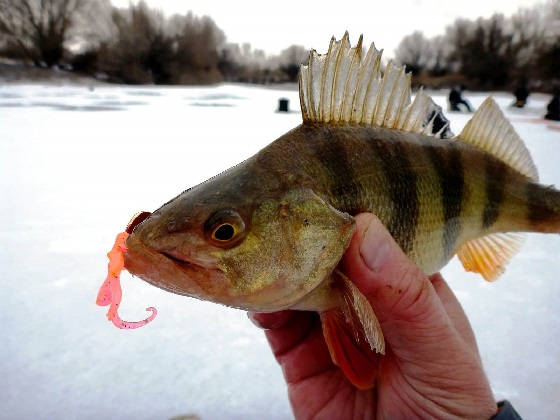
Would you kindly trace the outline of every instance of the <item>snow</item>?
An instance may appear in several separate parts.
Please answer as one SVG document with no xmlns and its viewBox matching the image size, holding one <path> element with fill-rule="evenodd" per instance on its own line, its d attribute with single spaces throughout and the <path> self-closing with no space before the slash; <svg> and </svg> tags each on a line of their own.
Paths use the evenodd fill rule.
<svg viewBox="0 0 560 420">
<path fill-rule="evenodd" d="M 105 317 L 106 308 L 95 306 L 96 293 L 106 274 L 106 252 L 134 212 L 154 209 L 188 187 L 198 183 L 248 157 L 300 122 L 297 91 L 236 85 L 197 88 L 99 86 L 93 89 L 77 86 L 7 85 L 0 87 L 0 243 L 2 306 L 2 338 L 0 418 L 69 419 L 119 418 L 152 419 L 194 414 L 203 419 L 290 418 L 291 412 L 281 371 L 272 357 L 263 334 L 249 322 L 245 312 L 170 294 L 124 274 L 122 318 L 134 320 L 146 317 L 145 307 L 156 306 L 160 312 L 153 323 L 136 331 L 117 330 Z M 443 270 L 473 324 L 488 376 L 498 399 L 510 399 L 518 411 L 528 419 L 554 418 L 560 410 L 560 322 L 560 269 L 557 263 L 560 247 L 559 237 L 533 234 L 500 281 L 490 284 L 464 271 L 456 259 Z M 497 99 L 532 153 L 545 185 L 560 181 L 560 134 L 535 118 L 543 114 L 547 96 L 532 95 L 528 108 L 520 111 L 507 108 L 510 96 L 498 93 Z M 465 114 L 452 114 L 452 128 L 457 134 L 470 116 Z M 279 97 L 289 98 L 293 113 L 275 113 Z M 468 94 L 473 106 L 479 106 L 486 94 Z M 436 92 L 435 99 L 445 107 L 445 94 Z"/>
</svg>

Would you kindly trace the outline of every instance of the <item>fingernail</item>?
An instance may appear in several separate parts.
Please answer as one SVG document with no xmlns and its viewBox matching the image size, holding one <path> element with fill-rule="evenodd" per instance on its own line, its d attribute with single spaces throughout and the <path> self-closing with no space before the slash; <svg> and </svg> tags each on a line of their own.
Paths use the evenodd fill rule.
<svg viewBox="0 0 560 420">
<path fill-rule="evenodd" d="M 366 266 L 372 271 L 376 271 L 385 264 L 391 251 L 391 244 L 387 239 L 387 235 L 379 221 L 373 220 L 368 227 L 363 237 L 360 247 L 360 254 Z"/>
</svg>

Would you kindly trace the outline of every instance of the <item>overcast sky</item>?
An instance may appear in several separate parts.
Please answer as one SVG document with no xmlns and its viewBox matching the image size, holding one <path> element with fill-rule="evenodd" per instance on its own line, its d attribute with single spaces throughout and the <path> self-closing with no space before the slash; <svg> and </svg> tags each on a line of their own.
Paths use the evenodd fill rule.
<svg viewBox="0 0 560 420">
<path fill-rule="evenodd" d="M 392 56 L 394 50 L 402 38 L 415 30 L 421 30 L 428 36 L 442 34 L 446 26 L 459 17 L 468 18 L 487 17 L 496 11 L 510 16 L 521 6 L 528 7 L 541 2 L 534 0 L 429 0 L 339 1 L 323 0 L 315 2 L 306 0 L 260 1 L 227 0 L 223 1 L 203 0 L 145 0 L 149 5 L 162 10 L 168 15 L 176 13 L 184 14 L 191 9 L 195 15 L 209 15 L 224 32 L 229 42 L 241 43 L 248 42 L 254 47 L 274 54 L 293 44 L 298 44 L 308 48 L 314 48 L 321 52 L 326 51 L 331 36 L 341 37 L 345 30 L 349 31 L 353 45 L 363 32 L 365 42 L 374 42 L 378 48 L 384 48 L 388 56 Z M 116 6 L 125 7 L 129 4 L 130 0 L 111 0 Z"/>
</svg>

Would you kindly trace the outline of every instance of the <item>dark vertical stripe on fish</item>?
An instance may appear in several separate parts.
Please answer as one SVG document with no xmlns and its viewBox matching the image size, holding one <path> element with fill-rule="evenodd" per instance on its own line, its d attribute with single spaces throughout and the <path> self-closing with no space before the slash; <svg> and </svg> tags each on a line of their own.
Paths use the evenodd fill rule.
<svg viewBox="0 0 560 420">
<path fill-rule="evenodd" d="M 319 160 L 327 172 L 327 180 L 329 189 L 331 194 L 339 203 L 340 209 L 352 215 L 356 214 L 364 210 L 359 206 L 358 199 L 359 189 L 356 183 L 352 167 L 347 158 L 346 152 L 342 144 L 343 139 L 338 136 L 333 136 L 331 130 L 325 130 L 324 148 L 322 147 L 316 152 L 320 153 Z"/>
<path fill-rule="evenodd" d="M 526 187 L 527 205 L 527 218 L 530 226 L 535 227 L 542 225 L 551 215 L 551 211 L 548 207 L 543 199 L 543 187 L 535 183 L 529 182 Z"/>
<path fill-rule="evenodd" d="M 506 165 L 502 161 L 495 159 L 488 155 L 485 155 L 485 179 L 486 201 L 482 217 L 482 223 L 483 229 L 489 229 L 495 222 L 499 215 L 501 203 L 503 202 L 504 196 L 504 186 L 506 170 Z"/>
<path fill-rule="evenodd" d="M 402 250 L 408 255 L 413 248 L 419 213 L 419 205 L 417 187 L 417 176 L 413 169 L 406 153 L 405 146 L 395 139 L 388 141 L 373 140 L 369 142 L 372 151 L 376 154 L 385 174 L 389 196 L 394 206 L 390 221 L 387 228 Z"/>
<path fill-rule="evenodd" d="M 425 149 L 438 175 L 442 194 L 442 201 L 444 217 L 443 250 L 446 257 L 450 256 L 454 249 L 462 228 L 460 219 L 464 190 L 464 174 L 460 151 L 455 143 L 451 142 L 442 143 L 442 146 L 430 146 Z"/>
</svg>

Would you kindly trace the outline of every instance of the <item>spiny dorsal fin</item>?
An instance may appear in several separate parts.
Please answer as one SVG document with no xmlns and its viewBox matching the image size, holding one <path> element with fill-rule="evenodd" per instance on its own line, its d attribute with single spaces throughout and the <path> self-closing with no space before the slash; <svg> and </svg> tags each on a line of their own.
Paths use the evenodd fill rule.
<svg viewBox="0 0 560 420">
<path fill-rule="evenodd" d="M 538 174 L 537 169 L 528 150 L 521 139 L 517 134 L 492 97 L 488 97 L 478 109 L 475 113 L 472 118 L 466 125 L 458 138 L 475 146 L 484 150 L 513 168 L 533 181 L 538 181 Z"/>
<path fill-rule="evenodd" d="M 380 64 L 382 51 L 377 50 L 372 43 L 365 57 L 362 56 L 362 36 L 355 47 L 350 46 L 348 32 L 339 42 L 332 37 L 327 55 L 319 55 L 314 49 L 310 53 L 308 66 L 301 66 L 299 76 L 299 88 L 301 109 L 304 122 L 316 122 L 336 124 L 364 124 L 436 136 L 442 138 L 454 137 L 440 107 L 434 103 L 432 99 L 421 90 L 411 104 L 411 74 L 406 74 L 404 66 L 397 66 L 390 60 L 383 72 Z"/>
<path fill-rule="evenodd" d="M 495 281 L 503 272 L 505 267 L 509 261 L 519 250 L 523 242 L 524 235 L 516 233 L 495 233 L 472 240 L 466 243 L 459 248 L 457 255 L 465 270 L 479 273 L 488 281 Z"/>
</svg>

